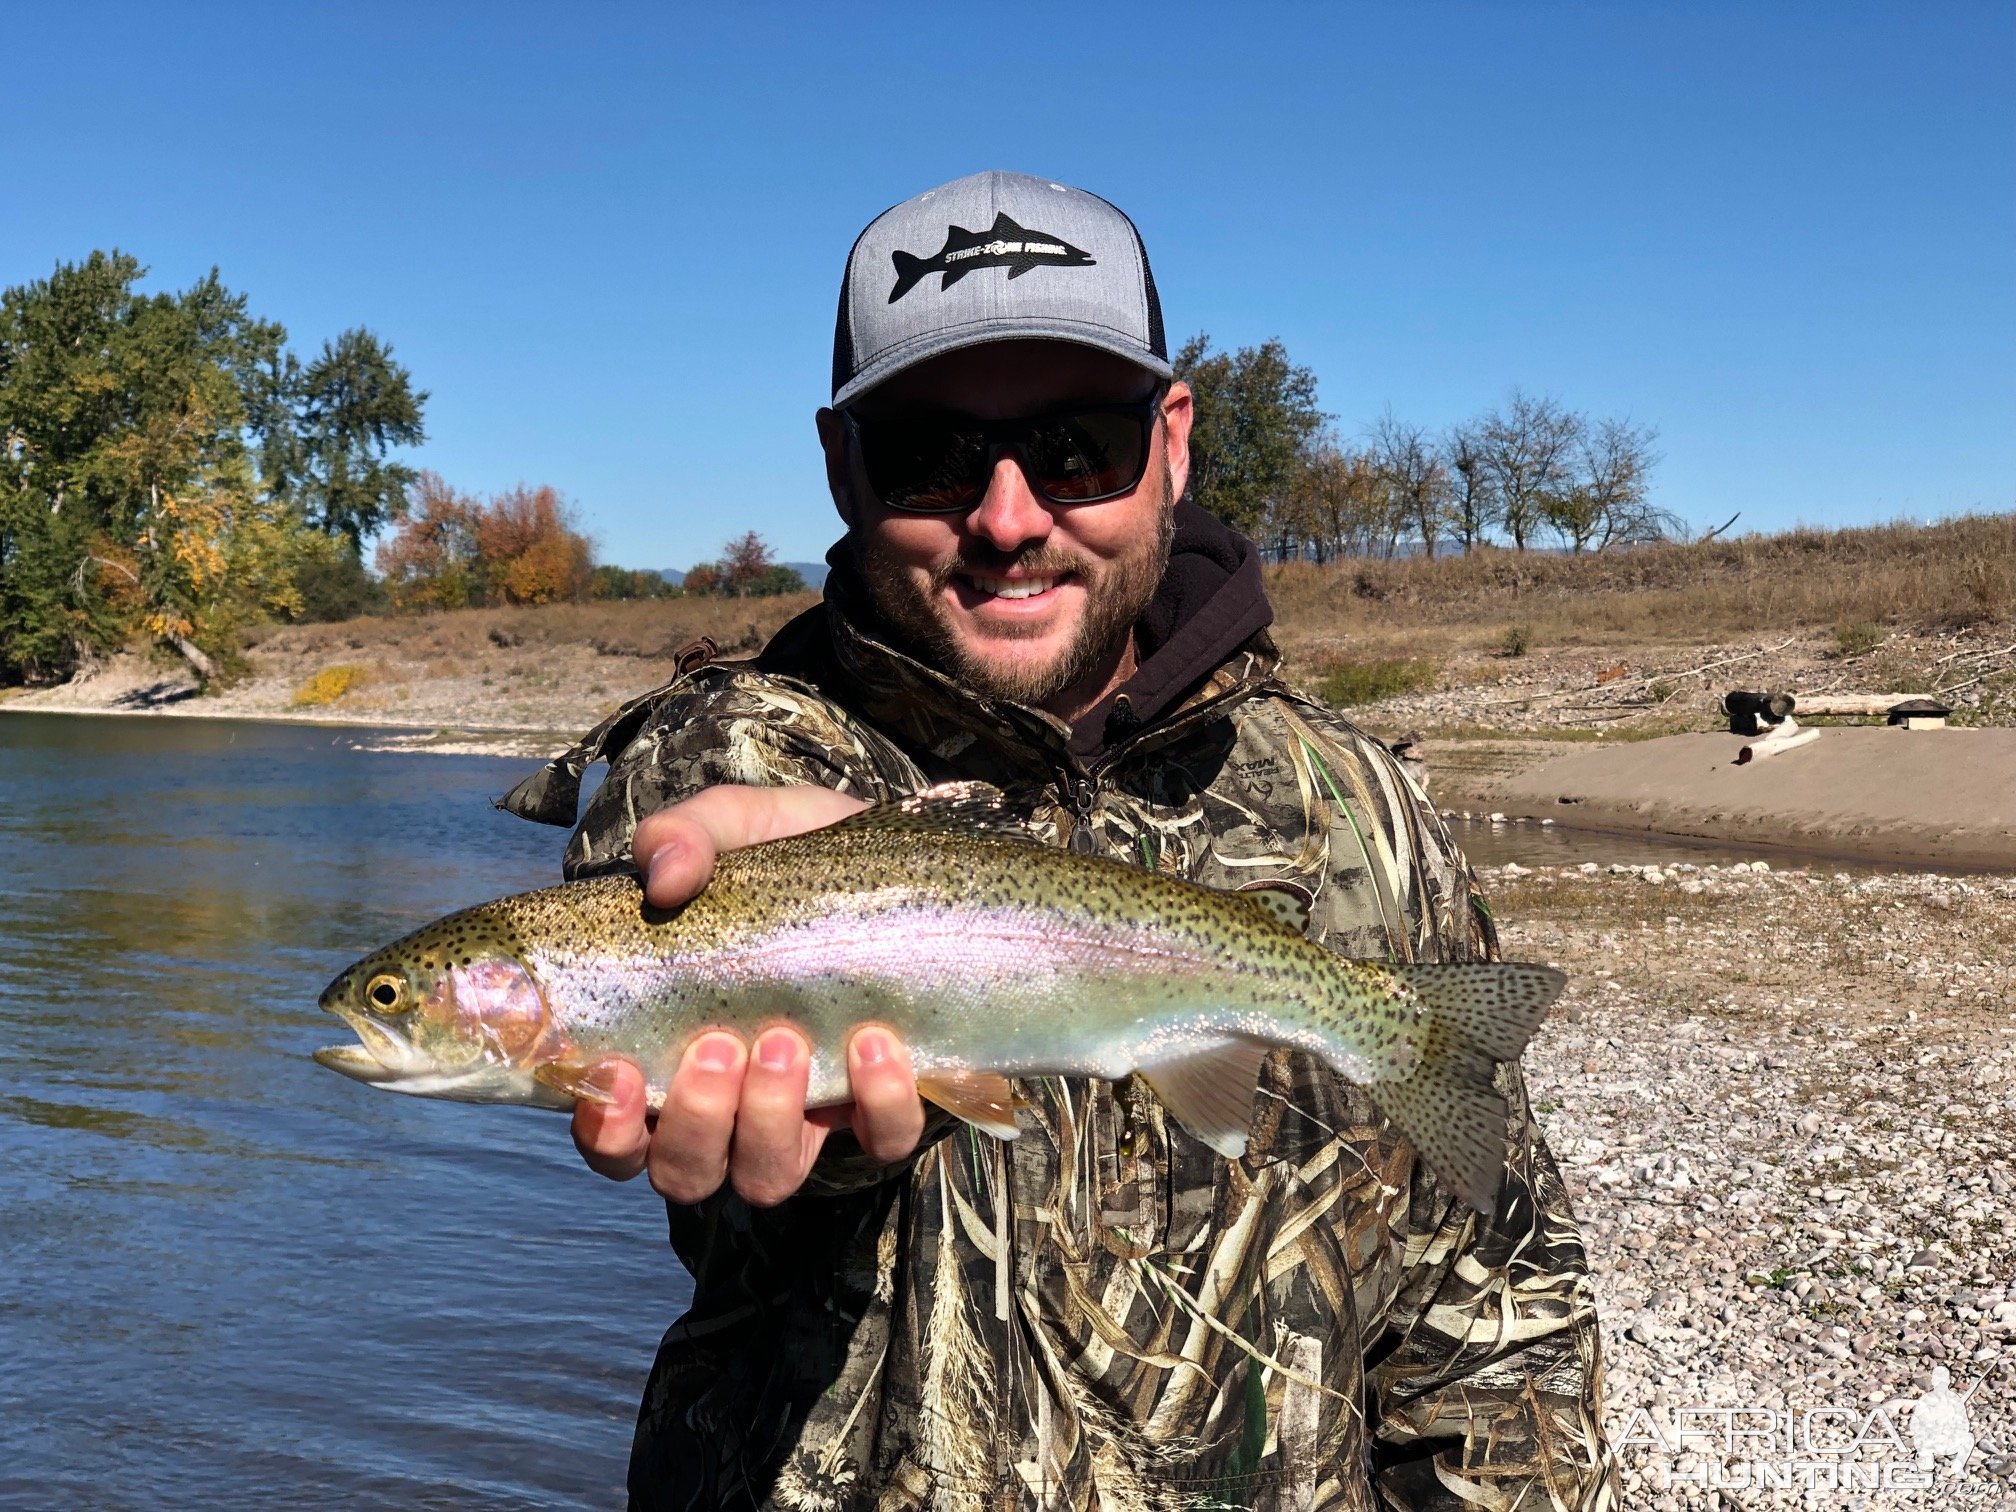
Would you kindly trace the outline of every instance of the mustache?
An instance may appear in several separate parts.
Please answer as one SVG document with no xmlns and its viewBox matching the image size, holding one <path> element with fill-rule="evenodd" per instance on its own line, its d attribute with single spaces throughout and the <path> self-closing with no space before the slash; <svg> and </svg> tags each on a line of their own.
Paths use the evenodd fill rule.
<svg viewBox="0 0 2016 1512">
<path fill-rule="evenodd" d="M 965 547 L 951 560 L 934 568 L 931 575 L 933 592 L 944 590 L 955 576 L 976 574 L 992 576 L 1005 576 L 1017 571 L 1040 576 L 1085 575 L 1090 564 L 1082 555 L 1048 545 L 1042 545 L 1015 552 L 1000 552 Z"/>
</svg>

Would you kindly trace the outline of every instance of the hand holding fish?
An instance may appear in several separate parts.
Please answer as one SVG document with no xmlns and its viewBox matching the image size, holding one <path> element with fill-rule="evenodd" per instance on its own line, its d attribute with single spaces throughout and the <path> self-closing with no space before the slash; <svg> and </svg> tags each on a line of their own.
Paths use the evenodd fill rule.
<svg viewBox="0 0 2016 1512">
<path fill-rule="evenodd" d="M 607 1175 L 650 1170 L 655 1187 L 687 1202 L 730 1184 L 752 1203 L 779 1203 L 802 1185 L 830 1125 L 804 1110 L 830 1109 L 854 1123 L 871 1155 L 898 1160 L 915 1146 L 924 1123 L 917 1095 L 1003 1140 L 1019 1137 L 1017 1077 L 1143 1077 L 1178 1123 L 1228 1159 L 1245 1155 L 1261 1063 L 1275 1045 L 1314 1054 L 1369 1091 L 1449 1189 L 1483 1214 L 1494 1213 L 1505 1171 L 1508 1109 L 1494 1082 L 1497 1065 L 1517 1060 L 1565 978 L 1542 964 L 1347 960 L 1308 936 L 1310 892 L 1290 882 L 1258 880 L 1235 892 L 1043 844 L 988 788 L 951 784 L 869 809 L 819 789 L 710 789 L 640 827 L 636 853 L 648 881 L 606 876 L 497 900 L 439 919 L 355 963 L 325 989 L 320 1003 L 357 1031 L 357 1042 L 316 1051 L 321 1064 L 388 1091 L 569 1109 L 599 1101 L 619 1111 L 576 1123 L 584 1154 Z M 643 1103 L 661 1111 L 651 1134 L 627 1073 L 612 1093 L 612 1056 L 643 1070 Z"/>
<path fill-rule="evenodd" d="M 613 1180 L 628 1180 L 647 1170 L 653 1188 L 675 1202 L 698 1202 L 727 1182 L 752 1205 L 767 1206 L 783 1201 L 803 1184 L 830 1130 L 851 1123 L 864 1151 L 891 1162 L 907 1157 L 925 1127 L 905 1045 L 886 1030 L 871 1027 L 853 1035 L 847 1048 L 852 1103 L 806 1111 L 804 1105 L 812 1048 L 802 1033 L 776 1026 L 758 1036 L 753 1050 L 727 1031 L 705 1033 L 688 1046 L 655 1122 L 646 1114 L 645 1075 L 627 1059 L 602 1063 L 611 1102 L 580 1101 L 571 1124 L 576 1147 L 590 1168 Z M 670 910 L 694 898 L 711 879 L 718 853 L 819 829 L 862 809 L 862 801 L 819 787 L 760 788 L 722 785 L 650 815 L 638 825 L 633 854 L 650 905 Z"/>
</svg>

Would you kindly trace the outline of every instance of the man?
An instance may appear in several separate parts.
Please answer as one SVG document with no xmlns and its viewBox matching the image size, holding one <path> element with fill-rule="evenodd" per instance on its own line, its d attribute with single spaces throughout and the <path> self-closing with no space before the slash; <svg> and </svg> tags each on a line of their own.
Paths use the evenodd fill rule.
<svg viewBox="0 0 2016 1512">
<path fill-rule="evenodd" d="M 1613 1508 L 1616 1490 L 1598 1422 L 1598 1340 L 1579 1237 L 1514 1066 L 1501 1068 L 1511 1142 L 1494 1224 L 1444 1191 L 1366 1096 L 1306 1056 L 1278 1051 L 1264 1066 L 1248 1155 L 1230 1162 L 1190 1138 L 1137 1082 L 1030 1081 L 1013 1144 L 987 1137 L 919 1104 L 904 1047 L 882 1028 L 856 1032 L 848 1048 L 852 1108 L 805 1115 L 806 1042 L 780 1026 L 748 1044 L 716 1031 L 689 1046 L 652 1130 L 634 1067 L 611 1068 L 612 1103 L 578 1111 L 574 1136 L 590 1166 L 618 1179 L 644 1172 L 670 1201 L 672 1244 L 695 1277 L 694 1306 L 665 1336 L 640 1415 L 631 1468 L 632 1505 L 648 1508 Z M 1490 956 L 1496 941 L 1471 877 L 1433 814 L 1379 743 L 1279 681 L 1259 563 L 1250 544 L 1186 502 L 1192 398 L 1170 369 L 1147 256 L 1130 221 L 1102 199 L 1039 179 L 992 172 L 956 181 L 890 210 L 863 231 L 848 259 L 836 332 L 833 406 L 817 416 L 833 499 L 846 526 L 824 599 L 747 662 L 701 662 L 616 716 L 508 800 L 521 813 L 568 823 L 587 762 L 612 764 L 567 853 L 570 877 L 637 866 L 655 903 L 673 907 L 703 887 L 718 851 L 806 829 L 949 778 L 994 783 L 1051 842 L 1229 888 L 1259 878 L 1299 883 L 1314 896 L 1312 932 L 1344 954 L 1407 960 Z"/>
</svg>

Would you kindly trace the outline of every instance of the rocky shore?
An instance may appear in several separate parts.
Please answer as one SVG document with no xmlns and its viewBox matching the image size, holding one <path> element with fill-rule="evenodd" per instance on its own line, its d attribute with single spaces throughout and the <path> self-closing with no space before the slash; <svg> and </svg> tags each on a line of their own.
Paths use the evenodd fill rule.
<svg viewBox="0 0 2016 1512">
<path fill-rule="evenodd" d="M 1501 867 L 1485 873 L 1509 957 L 1548 960 L 1571 972 L 1572 986 L 1526 1057 L 1532 1094 L 1585 1226 L 1604 1324 L 1610 1432 L 1621 1443 L 1626 1509 L 1805 1507 L 2004 1509 L 2016 1504 L 2016 920 L 2016 878 L 1774 869 L 1765 864 L 1608 868 L 1592 862 L 1572 868 Z M 1914 1489 L 1913 1412 L 1945 1366 L 1978 1441 L 1958 1480 L 1942 1459 L 1930 1488 Z M 1861 1436 L 1858 1454 L 1830 1453 Z"/>
</svg>

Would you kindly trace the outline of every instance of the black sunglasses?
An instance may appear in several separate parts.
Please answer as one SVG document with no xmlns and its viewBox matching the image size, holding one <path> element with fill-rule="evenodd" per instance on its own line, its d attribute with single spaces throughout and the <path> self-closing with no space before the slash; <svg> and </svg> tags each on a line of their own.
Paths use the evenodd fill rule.
<svg viewBox="0 0 2016 1512">
<path fill-rule="evenodd" d="M 1068 408 L 1047 414 L 1003 421 L 988 421 L 950 412 L 865 421 L 844 410 L 842 416 L 856 442 L 869 483 L 882 505 L 908 513 L 965 513 L 984 496 L 1001 450 L 1014 454 L 1035 493 L 1053 505 L 1095 503 L 1127 494 L 1139 485 L 1149 460 L 1154 424 L 1165 390 L 1160 390 L 1137 402 Z"/>
</svg>

